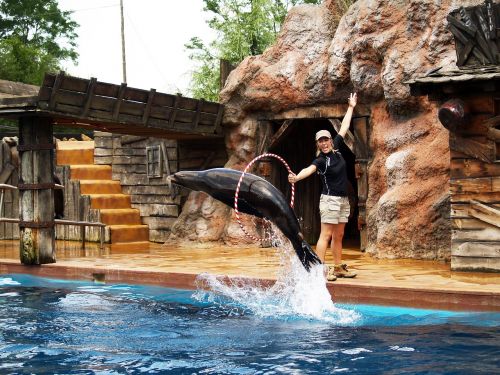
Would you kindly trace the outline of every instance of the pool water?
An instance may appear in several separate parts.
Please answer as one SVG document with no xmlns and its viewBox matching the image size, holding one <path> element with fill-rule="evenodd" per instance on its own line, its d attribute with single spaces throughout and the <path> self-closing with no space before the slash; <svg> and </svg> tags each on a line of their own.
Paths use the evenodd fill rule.
<svg viewBox="0 0 500 375">
<path fill-rule="evenodd" d="M 197 292 L 146 286 L 96 284 L 83 282 L 44 279 L 25 275 L 0 275 L 0 374 L 136 374 L 140 373 L 163 374 L 320 374 L 340 373 L 375 374 L 446 374 L 498 373 L 500 354 L 500 313 L 457 312 L 363 305 L 335 305 L 336 312 L 326 319 L 291 313 L 271 315 L 260 314 L 237 301 L 202 291 Z"/>
</svg>

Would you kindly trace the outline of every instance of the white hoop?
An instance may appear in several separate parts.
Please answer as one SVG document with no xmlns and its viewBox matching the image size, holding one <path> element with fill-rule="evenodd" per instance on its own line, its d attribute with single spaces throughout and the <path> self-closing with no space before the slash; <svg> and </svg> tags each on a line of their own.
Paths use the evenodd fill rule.
<svg viewBox="0 0 500 375">
<path fill-rule="evenodd" d="M 271 234 L 269 237 L 259 238 L 252 235 L 247 232 L 244 227 L 241 221 L 240 216 L 238 209 L 238 199 L 240 188 L 241 183 L 245 175 L 250 167 L 257 161 L 265 157 L 272 157 L 277 159 L 281 161 L 284 165 L 289 173 L 293 173 L 288 165 L 284 159 L 279 156 L 275 154 L 269 153 L 265 153 L 253 159 L 245 168 L 238 182 L 237 187 L 235 192 L 234 207 L 235 212 L 237 221 L 240 227 L 246 236 L 256 241 L 263 241 L 271 239 Z M 291 191 L 291 198 L 290 205 L 293 209 L 295 191 L 294 187 L 294 183 L 291 183 L 292 188 Z M 264 218 L 265 221 L 268 222 L 268 220 Z"/>
</svg>

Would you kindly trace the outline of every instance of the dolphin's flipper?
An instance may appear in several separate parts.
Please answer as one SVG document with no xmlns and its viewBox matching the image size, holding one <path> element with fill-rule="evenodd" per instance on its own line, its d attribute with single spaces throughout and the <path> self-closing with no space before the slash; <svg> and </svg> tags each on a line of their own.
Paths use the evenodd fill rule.
<svg viewBox="0 0 500 375">
<path fill-rule="evenodd" d="M 304 267 L 307 271 L 309 271 L 312 265 L 318 264 L 322 263 L 318 256 L 316 254 L 308 243 L 304 240 L 303 240 L 301 244 L 301 248 L 299 249 L 295 248 L 296 253 Z"/>
</svg>

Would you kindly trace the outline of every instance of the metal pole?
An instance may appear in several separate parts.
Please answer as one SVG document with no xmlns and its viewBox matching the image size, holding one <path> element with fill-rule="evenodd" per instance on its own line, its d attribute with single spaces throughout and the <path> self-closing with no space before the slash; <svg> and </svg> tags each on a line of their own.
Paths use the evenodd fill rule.
<svg viewBox="0 0 500 375">
<path fill-rule="evenodd" d="M 123 1 L 124 0 L 120 0 L 121 21 L 121 32 L 122 52 L 122 65 L 123 79 L 123 83 L 127 83 L 126 72 L 126 63 L 125 42 L 125 37 L 124 22 Z"/>
</svg>

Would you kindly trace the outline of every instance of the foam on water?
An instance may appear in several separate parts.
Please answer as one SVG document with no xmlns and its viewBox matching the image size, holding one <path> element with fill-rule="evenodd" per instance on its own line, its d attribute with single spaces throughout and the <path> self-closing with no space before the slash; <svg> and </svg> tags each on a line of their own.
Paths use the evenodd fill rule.
<svg viewBox="0 0 500 375">
<path fill-rule="evenodd" d="M 289 241 L 276 236 L 273 245 L 279 253 L 281 266 L 275 284 L 271 286 L 266 286 L 257 281 L 243 278 L 235 278 L 219 277 L 208 274 L 202 274 L 197 279 L 197 290 L 193 296 L 196 300 L 215 303 L 238 312 L 242 310 L 263 317 L 275 317 L 288 319 L 299 318 L 313 319 L 343 325 L 352 324 L 360 319 L 360 314 L 355 311 L 342 308 L 335 306 L 327 289 L 323 265 L 314 265 L 308 273 L 303 267 Z"/>
<path fill-rule="evenodd" d="M 16 285 L 20 285 L 20 283 L 16 281 L 9 277 L 4 277 L 0 278 L 0 286 Z"/>
</svg>

